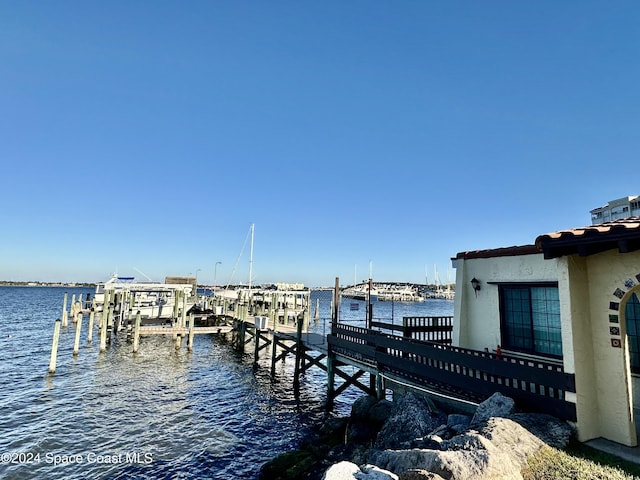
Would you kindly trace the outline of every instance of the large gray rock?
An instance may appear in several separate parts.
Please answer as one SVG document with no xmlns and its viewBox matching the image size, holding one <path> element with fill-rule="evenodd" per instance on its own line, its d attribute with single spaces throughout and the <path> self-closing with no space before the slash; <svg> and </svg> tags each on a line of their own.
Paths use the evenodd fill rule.
<svg viewBox="0 0 640 480">
<path fill-rule="evenodd" d="M 377 400 L 374 396 L 367 395 L 358 398 L 352 405 L 348 428 L 346 438 L 347 442 L 358 443 L 371 443 L 375 438 L 381 428 L 390 415 L 393 404 L 387 400 Z"/>
<path fill-rule="evenodd" d="M 447 480 L 523 480 L 520 472 L 509 459 L 508 455 L 491 446 L 489 450 L 481 450 L 471 451 L 467 450 L 449 451 L 420 450 L 416 449 L 410 450 L 393 450 L 377 451 L 372 454 L 371 462 L 383 468 L 396 473 L 419 469 L 435 473 Z"/>
<path fill-rule="evenodd" d="M 398 476 L 391 472 L 382 469 L 377 466 L 373 465 L 365 465 L 361 467 L 361 473 L 356 473 L 356 478 L 359 480 L 398 480 Z"/>
<path fill-rule="evenodd" d="M 460 433 L 464 431 L 469 427 L 471 418 L 469 416 L 460 414 L 450 414 L 447 418 L 447 422 L 446 426 L 450 429 L 456 433 Z"/>
<path fill-rule="evenodd" d="M 479 404 L 471 421 L 471 426 L 483 423 L 493 417 L 507 417 L 513 413 L 515 409 L 515 402 L 510 398 L 505 396 L 498 392 L 497 392 L 483 402 Z"/>
<path fill-rule="evenodd" d="M 377 403 L 377 399 L 373 396 L 369 395 L 364 395 L 355 400 L 351 408 L 351 412 L 350 416 L 352 420 L 363 420 L 368 418 L 371 408 Z"/>
<path fill-rule="evenodd" d="M 492 447 L 490 440 L 475 432 L 468 432 L 455 436 L 449 440 L 443 441 L 440 445 L 440 450 L 452 451 L 461 450 L 490 450 Z"/>
<path fill-rule="evenodd" d="M 509 418 L 523 427 L 533 434 L 548 445 L 557 448 L 563 448 L 567 446 L 573 434 L 573 429 L 568 423 L 550 415 L 544 414 L 520 413 L 516 413 L 509 416 Z"/>
<path fill-rule="evenodd" d="M 420 469 L 412 469 L 403 473 L 399 476 L 399 480 L 445 480 L 441 476 L 435 473 L 426 470 Z"/>
<path fill-rule="evenodd" d="M 424 397 L 418 396 L 412 393 L 407 393 L 395 403 L 389 417 L 378 434 L 375 445 L 377 449 L 400 448 L 404 445 L 409 444 L 415 439 L 425 437 L 440 425 L 446 422 L 446 417 L 439 413 L 431 401 Z"/>
<path fill-rule="evenodd" d="M 363 421 L 370 422 L 380 427 L 389 417 L 393 407 L 393 403 L 386 399 L 378 400 L 374 397 L 370 395 L 366 395 L 360 397 L 352 404 L 350 418 L 352 422 L 359 421 Z"/>
<path fill-rule="evenodd" d="M 535 453 L 546 444 L 556 447 L 566 447 L 573 432 L 569 424 L 549 415 L 514 413 L 514 400 L 497 393 L 479 405 L 473 418 L 469 423 L 469 417 L 453 414 L 448 417 L 440 413 L 428 399 L 409 393 L 393 404 L 393 409 L 376 440 L 376 448 L 358 460 L 350 460 L 372 464 L 360 468 L 354 463 L 342 462 L 334 466 L 336 470 L 328 470 L 324 480 L 383 480 L 394 479 L 407 480 L 438 479 L 453 480 L 522 480 L 521 470 L 526 464 L 527 458 Z M 376 403 L 368 399 L 361 402 L 357 416 L 365 422 Z M 437 434 L 446 435 L 444 441 Z"/>
<path fill-rule="evenodd" d="M 516 466 L 520 469 L 525 466 L 527 457 L 533 454 L 545 445 L 543 441 L 527 430 L 512 420 L 504 418 L 499 418 L 495 417 L 488 420 L 483 426 L 478 429 L 478 433 L 490 441 L 491 445 L 504 452 L 510 457 Z"/>
<path fill-rule="evenodd" d="M 398 476 L 390 472 L 384 470 L 374 465 L 365 465 L 361 468 L 352 462 L 343 461 L 328 468 L 323 477 L 323 480 L 398 480 Z"/>
<path fill-rule="evenodd" d="M 350 462 L 342 461 L 331 466 L 327 469 L 323 476 L 323 480 L 354 480 L 356 472 L 360 472 L 360 468 L 356 465 Z"/>
<path fill-rule="evenodd" d="M 457 436 L 441 444 L 442 451 L 422 449 L 372 451 L 370 462 L 398 474 L 414 469 L 420 469 L 435 473 L 448 480 L 465 480 L 469 479 L 488 480 L 508 479 L 521 480 L 522 476 L 520 472 L 526 463 L 527 457 L 538 451 L 544 444 L 541 440 L 512 420 L 503 418 L 491 418 L 476 431 L 471 431 Z"/>
<path fill-rule="evenodd" d="M 369 411 L 368 417 L 371 422 L 376 425 L 380 427 L 387 421 L 391 414 L 393 407 L 393 403 L 388 400 L 384 399 L 380 400 L 371 407 Z"/>
</svg>

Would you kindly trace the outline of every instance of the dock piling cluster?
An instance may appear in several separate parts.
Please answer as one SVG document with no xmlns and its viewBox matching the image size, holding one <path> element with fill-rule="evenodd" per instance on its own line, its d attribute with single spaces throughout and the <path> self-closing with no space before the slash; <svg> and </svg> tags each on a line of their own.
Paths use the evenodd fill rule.
<svg viewBox="0 0 640 480">
<path fill-rule="evenodd" d="M 373 370 L 346 363 L 342 357 L 332 350 L 326 335 L 309 332 L 311 313 L 310 294 L 308 290 L 297 292 L 267 291 L 255 292 L 240 292 L 236 299 L 220 297 L 203 299 L 198 309 L 189 308 L 185 291 L 176 290 L 170 318 L 144 318 L 139 307 L 142 296 L 139 292 L 105 291 L 103 301 L 98 304 L 96 300 L 81 302 L 72 297 L 71 306 L 76 329 L 73 350 L 74 359 L 80 354 L 80 342 L 84 314 L 89 313 L 87 344 L 91 343 L 93 330 L 97 323 L 100 339 L 100 354 L 104 353 L 111 342 L 111 337 L 124 329 L 127 333 L 127 341 L 132 342 L 132 354 L 137 354 L 141 347 L 141 337 L 152 335 L 171 335 L 175 349 L 180 351 L 185 339 L 187 352 L 193 352 L 196 334 L 230 335 L 230 342 L 239 353 L 247 354 L 247 345 L 252 344 L 253 365 L 258 369 L 261 352 L 270 348 L 270 371 L 273 378 L 276 374 L 276 364 L 290 355 L 294 356 L 293 388 L 295 396 L 299 394 L 301 377 L 310 368 L 316 366 L 327 373 L 327 407 L 332 408 L 334 399 L 351 385 L 380 398 L 384 397 L 385 388 L 382 376 Z M 59 318 L 55 323 L 49 374 L 55 373 L 60 330 L 65 324 Z M 332 326 L 339 321 L 340 286 L 337 278 L 330 304 Z M 315 303 L 314 324 L 319 320 L 320 302 L 318 298 Z M 65 292 L 62 319 L 67 318 L 67 296 Z M 362 377 L 369 373 L 369 382 L 363 382 Z M 336 376 L 342 381 L 337 385 Z"/>
</svg>

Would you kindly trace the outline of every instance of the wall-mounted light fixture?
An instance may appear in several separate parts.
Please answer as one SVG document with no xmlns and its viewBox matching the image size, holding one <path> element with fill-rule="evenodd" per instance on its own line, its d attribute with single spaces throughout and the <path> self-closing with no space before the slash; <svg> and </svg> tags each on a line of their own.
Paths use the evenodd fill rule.
<svg viewBox="0 0 640 480">
<path fill-rule="evenodd" d="M 480 289 L 481 289 L 480 282 L 479 280 L 474 277 L 473 277 L 471 281 L 471 284 L 477 298 L 477 294 Z"/>
</svg>

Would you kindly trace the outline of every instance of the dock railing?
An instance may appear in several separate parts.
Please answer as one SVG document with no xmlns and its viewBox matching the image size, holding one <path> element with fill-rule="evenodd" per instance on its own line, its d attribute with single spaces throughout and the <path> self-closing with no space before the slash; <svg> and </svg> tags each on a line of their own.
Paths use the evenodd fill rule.
<svg viewBox="0 0 640 480">
<path fill-rule="evenodd" d="M 387 330 L 392 332 L 400 332 L 403 337 L 413 339 L 448 344 L 452 344 L 453 316 L 421 316 L 419 317 L 413 316 L 411 317 L 403 317 L 402 325 L 378 321 L 373 321 L 371 324 L 372 329 L 377 329 L 382 331 Z"/>
<path fill-rule="evenodd" d="M 566 392 L 575 392 L 575 378 L 573 374 L 564 373 L 562 365 L 542 359 L 528 359 L 469 349 L 390 334 L 380 331 L 333 322 L 328 341 L 330 351 L 343 357 L 357 361 L 375 369 L 382 374 L 387 374 L 418 386 L 430 387 L 460 398 L 481 401 L 497 391 L 514 399 L 518 406 L 529 411 L 548 413 L 566 420 L 576 420 L 575 403 L 566 400 Z M 399 330 L 399 324 L 394 330 Z"/>
</svg>

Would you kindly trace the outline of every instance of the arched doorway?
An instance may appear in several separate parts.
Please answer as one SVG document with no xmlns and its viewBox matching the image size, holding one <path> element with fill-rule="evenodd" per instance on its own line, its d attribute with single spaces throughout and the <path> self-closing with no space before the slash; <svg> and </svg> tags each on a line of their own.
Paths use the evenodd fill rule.
<svg viewBox="0 0 640 480">
<path fill-rule="evenodd" d="M 624 314 L 626 330 L 628 339 L 631 372 L 636 375 L 640 375 L 640 301 L 636 292 L 633 292 L 625 304 Z"/>
<path fill-rule="evenodd" d="M 623 314 L 629 357 L 629 365 L 631 373 L 633 413 L 637 435 L 640 437 L 640 400 L 640 300 L 638 296 L 638 291 L 636 290 L 629 296 L 624 304 Z"/>
</svg>

